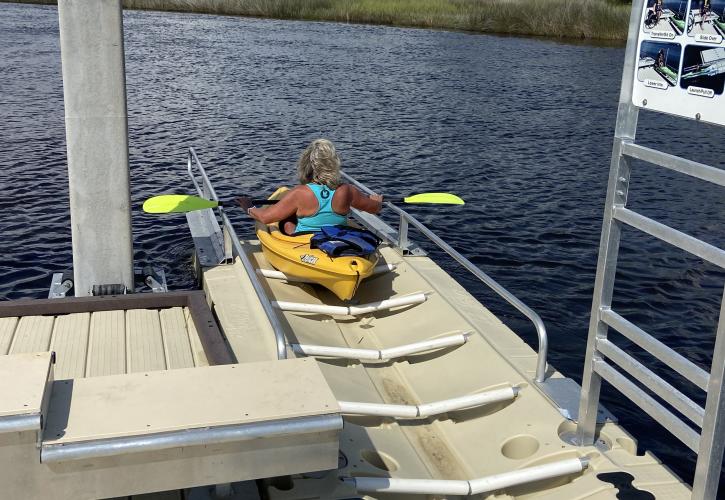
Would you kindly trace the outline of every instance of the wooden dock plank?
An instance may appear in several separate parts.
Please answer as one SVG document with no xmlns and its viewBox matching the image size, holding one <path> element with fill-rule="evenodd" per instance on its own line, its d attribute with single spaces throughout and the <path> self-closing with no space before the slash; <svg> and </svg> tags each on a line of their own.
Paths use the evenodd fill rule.
<svg viewBox="0 0 725 500">
<path fill-rule="evenodd" d="M 18 317 L 9 317 L 5 318 L 0 318 L 0 355 L 8 354 L 10 346 L 13 340 L 18 321 Z"/>
<path fill-rule="evenodd" d="M 185 307 L 183 308 L 184 316 L 189 337 L 194 363 L 195 366 L 209 366 L 209 363 L 200 340 L 189 309 Z"/>
<path fill-rule="evenodd" d="M 39 352 L 48 351 L 50 343 L 55 318 L 52 316 L 25 316 L 20 319 L 17 326 L 14 338 L 9 350 L 10 354 Z"/>
<path fill-rule="evenodd" d="M 89 337 L 90 319 L 91 313 L 78 313 L 58 316 L 55 322 L 50 350 L 56 351 L 56 358 L 55 375 L 56 379 L 79 378 L 85 376 Z"/>
<path fill-rule="evenodd" d="M 126 311 L 127 360 L 127 373 L 166 369 L 166 363 L 159 314 L 157 310 L 137 309 Z"/>
<path fill-rule="evenodd" d="M 181 307 L 159 310 L 159 316 L 166 359 L 166 365 L 168 369 L 185 368 L 195 367 L 195 365 L 183 310 Z"/>
<path fill-rule="evenodd" d="M 125 373 L 126 369 L 125 312 L 120 310 L 94 312 L 91 317 L 88 350 L 88 361 L 86 371 L 86 377 L 121 374 Z"/>
</svg>

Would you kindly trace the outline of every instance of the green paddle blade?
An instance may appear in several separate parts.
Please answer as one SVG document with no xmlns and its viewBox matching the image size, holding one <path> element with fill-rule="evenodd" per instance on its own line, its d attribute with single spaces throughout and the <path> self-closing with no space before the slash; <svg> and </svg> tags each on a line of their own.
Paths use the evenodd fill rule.
<svg viewBox="0 0 725 500">
<path fill-rule="evenodd" d="M 190 195 L 160 195 L 149 198 L 143 204 L 143 212 L 156 214 L 163 213 L 184 213 L 192 211 L 210 208 L 215 208 L 220 204 L 216 201 L 210 200 Z"/>
<path fill-rule="evenodd" d="M 431 193 L 422 193 L 405 197 L 403 201 L 410 204 L 440 204 L 463 205 L 465 204 L 464 200 L 454 194 L 430 192 Z"/>
</svg>

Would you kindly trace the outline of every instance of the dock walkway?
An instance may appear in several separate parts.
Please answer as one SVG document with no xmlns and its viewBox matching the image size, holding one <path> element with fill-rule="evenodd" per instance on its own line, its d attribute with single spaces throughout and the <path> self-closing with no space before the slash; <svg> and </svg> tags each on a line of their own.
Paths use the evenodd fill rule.
<svg viewBox="0 0 725 500">
<path fill-rule="evenodd" d="M 403 405 L 418 405 L 510 386 L 521 390 L 514 400 L 425 418 L 399 419 L 376 416 L 347 415 L 340 443 L 340 470 L 326 474 L 297 476 L 282 484 L 268 483 L 268 496 L 275 499 L 299 499 L 319 495 L 323 498 L 342 498 L 356 493 L 334 479 L 340 476 L 394 477 L 432 479 L 469 479 L 585 455 L 592 460 L 586 474 L 514 488 L 507 492 L 519 498 L 556 499 L 567 498 L 616 498 L 616 487 L 597 478 L 597 473 L 626 471 L 636 478 L 634 484 L 662 498 L 688 498 L 690 489 L 649 454 L 636 455 L 636 442 L 616 424 L 604 424 L 599 445 L 581 449 L 564 441 L 574 433 L 577 424 L 568 420 L 532 382 L 536 368 L 536 353 L 428 257 L 403 256 L 388 246 L 382 248 L 383 261 L 397 265 L 395 271 L 363 281 L 354 302 L 367 303 L 419 292 L 427 293 L 427 300 L 420 304 L 354 317 L 278 311 L 288 343 L 379 350 L 460 333 L 472 332 L 466 344 L 385 361 L 363 361 L 333 357 L 318 357 L 323 374 L 338 400 Z M 259 359 L 277 359 L 271 326 L 253 323 L 251 329 L 240 321 L 226 321 L 231 310 L 243 317 L 263 317 L 256 311 L 247 310 L 254 295 L 247 284 L 239 288 L 239 276 L 245 274 L 240 262 L 204 269 L 204 287 L 237 360 L 242 363 Z M 333 305 L 343 305 L 332 293 L 314 285 L 261 278 L 270 300 Z M 269 269 L 256 241 L 243 242 L 248 255 L 258 268 Z M 225 290 L 236 279 L 238 292 L 229 295 Z M 559 373 L 550 371 L 550 377 L 563 378 Z M 259 307 L 254 298 L 250 307 Z"/>
</svg>

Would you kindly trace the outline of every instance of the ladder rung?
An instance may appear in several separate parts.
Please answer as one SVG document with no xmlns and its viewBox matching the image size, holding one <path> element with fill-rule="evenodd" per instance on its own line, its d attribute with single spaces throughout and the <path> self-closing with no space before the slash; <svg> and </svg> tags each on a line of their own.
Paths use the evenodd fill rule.
<svg viewBox="0 0 725 500">
<path fill-rule="evenodd" d="M 648 148 L 634 143 L 624 143 L 622 146 L 622 154 L 632 158 L 642 160 L 675 171 L 713 183 L 721 186 L 725 186 L 725 170 L 720 169 Z"/>
<path fill-rule="evenodd" d="M 613 209 L 613 217 L 617 220 L 627 224 L 648 234 L 673 245 L 723 268 L 725 268 L 725 251 L 691 236 L 667 226 L 626 208 L 620 206 Z"/>
<path fill-rule="evenodd" d="M 651 416 L 696 453 L 698 452 L 700 437 L 698 433 L 636 385 L 603 360 L 594 360 L 593 365 L 594 371 Z"/>
<path fill-rule="evenodd" d="M 596 345 L 599 352 L 604 355 L 633 377 L 639 381 L 678 411 L 702 428 L 704 416 L 704 409 L 685 395 L 607 339 L 598 339 Z"/>
<path fill-rule="evenodd" d="M 609 326 L 613 328 L 630 340 L 703 390 L 707 392 L 710 374 L 672 349 L 609 308 L 601 308 L 600 313 L 600 319 Z"/>
</svg>

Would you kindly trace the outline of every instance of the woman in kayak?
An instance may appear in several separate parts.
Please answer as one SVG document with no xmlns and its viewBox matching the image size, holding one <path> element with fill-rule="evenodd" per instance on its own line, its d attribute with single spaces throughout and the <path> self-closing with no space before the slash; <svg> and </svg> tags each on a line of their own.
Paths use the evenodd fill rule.
<svg viewBox="0 0 725 500">
<path fill-rule="evenodd" d="M 253 218 L 265 224 L 280 222 L 280 229 L 287 235 L 320 231 L 323 226 L 346 225 L 350 209 L 354 208 L 371 213 L 377 213 L 382 209 L 383 195 L 365 195 L 352 185 L 342 183 L 340 173 L 340 159 L 333 144 L 327 139 L 315 139 L 304 151 L 299 159 L 297 168 L 300 184 L 291 190 L 277 203 L 266 208 L 250 207 L 250 198 L 240 198 L 236 201 Z"/>
</svg>

